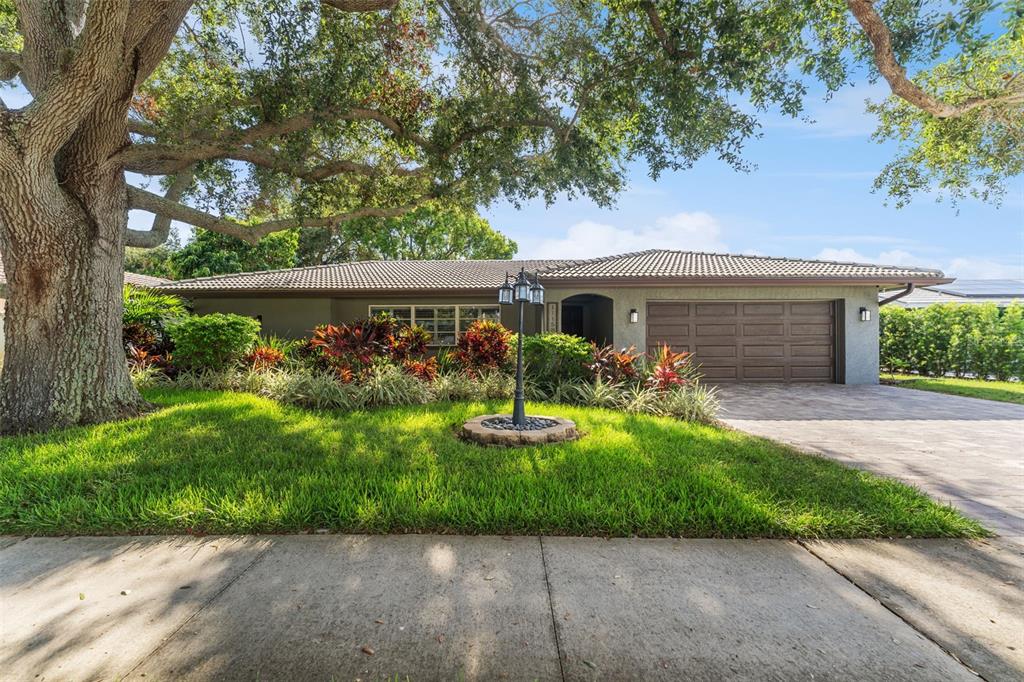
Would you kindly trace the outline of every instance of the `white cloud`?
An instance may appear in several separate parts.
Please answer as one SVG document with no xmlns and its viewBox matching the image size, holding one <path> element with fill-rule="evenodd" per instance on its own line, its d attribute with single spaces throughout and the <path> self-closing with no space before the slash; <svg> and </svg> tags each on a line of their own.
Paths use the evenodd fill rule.
<svg viewBox="0 0 1024 682">
<path fill-rule="evenodd" d="M 942 270 L 945 274 L 953 277 L 969 279 L 1013 279 L 1024 278 L 1024 261 L 1013 264 L 977 257 L 959 257 L 943 262 L 939 262 L 898 249 L 883 251 L 876 256 L 866 255 L 852 248 L 826 248 L 821 250 L 815 258 L 829 260 L 933 268 Z"/>
<path fill-rule="evenodd" d="M 613 225 L 591 221 L 578 222 L 568 227 L 564 236 L 545 238 L 527 246 L 518 256 L 537 258 L 589 258 L 650 249 L 674 249 L 696 251 L 726 251 L 728 247 L 721 239 L 721 226 L 712 215 L 702 212 L 683 212 L 657 219 L 654 224 L 635 228 L 621 228 Z"/>
<path fill-rule="evenodd" d="M 877 120 L 875 116 L 866 112 L 865 100 L 880 101 L 890 94 L 887 86 L 881 82 L 874 84 L 863 82 L 852 87 L 843 89 L 837 92 L 828 100 L 808 98 L 804 114 L 796 119 L 779 115 L 767 119 L 767 126 L 772 127 L 797 129 L 809 137 L 866 137 L 871 135 L 877 126 Z"/>
<path fill-rule="evenodd" d="M 966 279 L 1024 279 L 1024 263 L 1019 261 L 1013 265 L 980 258 L 962 257 L 953 259 L 946 270 L 947 274 Z"/>
</svg>

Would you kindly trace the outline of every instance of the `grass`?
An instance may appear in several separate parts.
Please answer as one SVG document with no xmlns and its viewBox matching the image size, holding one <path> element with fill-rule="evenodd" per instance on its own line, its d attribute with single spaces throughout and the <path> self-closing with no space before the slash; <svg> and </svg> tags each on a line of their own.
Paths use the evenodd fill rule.
<svg viewBox="0 0 1024 682">
<path fill-rule="evenodd" d="M 140 419 L 45 434 L 0 439 L 0 532 L 34 534 L 210 532 L 293 532 L 321 528 L 359 532 L 430 532 L 731 537 L 979 536 L 983 528 L 908 486 L 727 429 L 596 409 L 545 405 L 537 410 L 573 418 L 587 435 L 578 442 L 518 449 L 486 448 L 458 440 L 455 429 L 469 417 L 510 408 L 505 403 L 450 403 L 343 413 L 303 411 L 248 394 L 159 390 L 146 393 L 162 409 Z"/>
<path fill-rule="evenodd" d="M 943 377 L 935 378 L 901 374 L 883 374 L 880 379 L 898 386 L 947 394 L 1020 404 L 1024 404 L 1024 383 L 1020 382 L 997 381 L 978 379 Z"/>
</svg>

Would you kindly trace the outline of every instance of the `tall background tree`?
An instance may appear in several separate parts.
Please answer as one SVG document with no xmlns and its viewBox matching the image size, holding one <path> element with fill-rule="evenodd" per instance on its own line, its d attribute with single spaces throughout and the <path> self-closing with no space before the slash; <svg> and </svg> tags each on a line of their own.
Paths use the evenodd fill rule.
<svg viewBox="0 0 1024 682">
<path fill-rule="evenodd" d="M 735 0 L 320 0 L 0 0 L 0 79 L 17 79 L 32 99 L 24 108 L 0 107 L 0 246 L 8 279 L 5 362 L 0 383 L 0 418 L 6 431 L 21 431 L 135 415 L 147 406 L 129 381 L 120 348 L 121 275 L 125 246 L 153 247 L 165 240 L 172 219 L 254 243 L 267 234 L 299 228 L 335 229 L 353 219 L 397 217 L 436 199 L 468 207 L 492 201 L 584 196 L 607 205 L 623 186 L 627 163 L 643 161 L 654 176 L 667 169 L 687 168 L 707 153 L 742 169 L 742 143 L 757 132 L 758 115 L 771 108 L 798 115 L 811 77 L 834 92 L 865 64 L 905 102 L 935 119 L 970 123 L 976 114 L 997 122 L 1020 110 L 1020 80 L 1014 72 L 995 89 L 963 98 L 906 77 L 905 63 L 951 53 L 976 55 L 990 42 L 978 29 L 993 3 L 969 0 L 965 4 L 816 0 L 752 3 Z M 163 178 L 163 194 L 125 184 L 125 171 Z M 126 226 L 129 207 L 155 214 L 151 231 L 135 231 Z"/>
</svg>

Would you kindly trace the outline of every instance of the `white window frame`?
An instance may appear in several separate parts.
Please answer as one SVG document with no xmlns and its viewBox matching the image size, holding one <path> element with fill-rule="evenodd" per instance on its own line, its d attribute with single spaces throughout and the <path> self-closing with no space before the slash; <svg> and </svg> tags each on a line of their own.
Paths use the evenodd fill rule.
<svg viewBox="0 0 1024 682">
<path fill-rule="evenodd" d="M 464 333 L 461 329 L 462 308 L 492 308 L 498 311 L 497 318 L 500 322 L 501 312 L 500 304 L 494 303 L 456 303 L 445 302 L 441 303 L 403 304 L 368 304 L 368 316 L 373 317 L 376 308 L 380 312 L 396 308 L 410 308 L 411 324 L 418 324 L 417 317 L 417 308 L 432 309 L 443 307 L 455 307 L 455 336 L 456 340 Z M 430 346 L 435 347 L 446 347 L 452 344 L 443 344 L 434 342 L 434 334 L 432 334 Z M 472 320 L 486 319 L 473 316 Z"/>
</svg>

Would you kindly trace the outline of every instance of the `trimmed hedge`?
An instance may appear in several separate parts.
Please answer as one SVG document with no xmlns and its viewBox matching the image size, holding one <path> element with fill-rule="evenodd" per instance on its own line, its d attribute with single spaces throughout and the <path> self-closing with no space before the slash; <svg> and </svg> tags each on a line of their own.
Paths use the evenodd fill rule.
<svg viewBox="0 0 1024 682">
<path fill-rule="evenodd" d="M 911 372 L 927 376 L 966 375 L 1003 380 L 1024 379 L 1024 305 L 1016 303 L 1002 310 L 993 304 L 976 305 L 949 303 L 914 309 L 887 307 L 880 309 L 880 361 L 883 370 L 891 372 Z"/>
<path fill-rule="evenodd" d="M 183 368 L 193 370 L 224 370 L 240 362 L 259 341 L 260 324 L 256 319 L 234 314 L 214 313 L 186 318 L 170 327 L 169 331 L 174 344 L 174 362 Z"/>
</svg>

